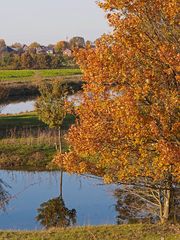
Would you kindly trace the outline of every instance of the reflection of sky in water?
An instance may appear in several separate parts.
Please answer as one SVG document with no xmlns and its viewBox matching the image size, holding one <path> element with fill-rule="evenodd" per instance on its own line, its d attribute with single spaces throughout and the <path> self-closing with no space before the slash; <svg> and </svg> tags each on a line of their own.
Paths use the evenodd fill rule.
<svg viewBox="0 0 180 240">
<path fill-rule="evenodd" d="M 82 102 L 82 94 L 81 93 L 77 93 L 73 95 L 70 95 L 67 97 L 67 101 L 73 103 L 74 106 L 79 106 Z"/>
<path fill-rule="evenodd" d="M 17 114 L 22 112 L 26 112 L 33 111 L 34 109 L 34 107 L 35 101 L 33 100 L 29 101 L 21 102 L 17 103 L 13 103 L 6 105 L 3 107 L 2 106 L 1 114 Z"/>
<path fill-rule="evenodd" d="M 2 110 L 0 107 L 0 113 L 3 114 L 15 114 L 27 112 L 34 111 L 35 107 L 35 100 L 28 100 L 28 101 L 16 103 L 12 103 L 2 106 Z M 80 105 L 81 101 L 81 99 L 80 94 L 76 94 L 68 96 L 68 100 L 69 102 L 73 102 L 75 106 L 76 106 Z"/>
<path fill-rule="evenodd" d="M 37 208 L 39 208 L 40 204 L 53 198 L 58 197 L 59 193 L 59 183 L 60 173 L 56 172 L 52 173 L 48 172 L 35 173 L 27 172 L 5 171 L 1 170 L 0 173 L 2 180 L 8 183 L 13 189 L 7 189 L 14 198 L 12 199 L 7 207 L 7 213 L 0 212 L 0 229 L 40 229 L 39 225 L 35 220 L 37 213 Z M 77 212 L 77 225 L 85 225 L 89 224 L 93 225 L 104 224 L 115 224 L 115 212 L 114 208 L 115 200 L 112 195 L 113 186 L 103 186 L 98 185 L 99 181 L 71 175 L 64 174 L 63 183 L 63 198 L 66 206 L 70 209 L 74 208 Z"/>
<path fill-rule="evenodd" d="M 35 107 L 35 100 L 29 100 L 24 102 L 14 103 L 8 104 L 4 106 L 2 106 L 2 110 L 0 107 L 0 113 L 3 114 L 16 114 L 26 112 L 34 111 Z M 82 102 L 82 96 L 81 91 L 80 93 L 76 93 L 72 95 L 69 95 L 67 99 L 68 101 L 73 103 L 74 106 L 79 106 Z M 116 97 L 118 97 L 122 95 L 122 92 L 118 93 L 114 91 L 111 90 L 109 93 L 110 93 L 110 98 L 112 99 Z M 93 97 L 92 96 L 89 92 L 89 97 Z"/>
</svg>

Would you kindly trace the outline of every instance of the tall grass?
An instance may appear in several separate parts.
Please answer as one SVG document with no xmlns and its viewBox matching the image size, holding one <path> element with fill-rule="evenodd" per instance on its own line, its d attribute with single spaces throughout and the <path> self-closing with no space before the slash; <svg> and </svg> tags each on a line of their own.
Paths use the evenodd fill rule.
<svg viewBox="0 0 180 240">
<path fill-rule="evenodd" d="M 57 131 L 48 129 L 36 128 L 27 128 L 19 130 L 15 128 L 7 131 L 6 136 L 0 140 L 0 169 L 19 170 L 31 170 L 35 171 L 42 170 L 54 170 L 58 168 L 52 162 L 53 157 L 57 150 L 58 136 Z M 62 136 L 62 151 L 64 152 L 68 150 L 68 146 L 66 142 Z"/>
<path fill-rule="evenodd" d="M 28 146 L 41 145 L 54 146 L 54 148 L 56 148 L 58 140 L 58 134 L 57 130 L 47 128 L 43 129 L 39 127 L 35 129 L 30 127 L 26 128 L 24 128 L 20 130 L 17 130 L 17 128 L 7 129 L 7 130 L 3 137 L 0 141 L 0 144 L 5 145 L 30 145 Z M 62 138 L 62 143 L 64 147 L 68 145 L 67 144 L 63 137 Z M 66 131 L 63 131 L 63 136 L 65 132 Z"/>
</svg>

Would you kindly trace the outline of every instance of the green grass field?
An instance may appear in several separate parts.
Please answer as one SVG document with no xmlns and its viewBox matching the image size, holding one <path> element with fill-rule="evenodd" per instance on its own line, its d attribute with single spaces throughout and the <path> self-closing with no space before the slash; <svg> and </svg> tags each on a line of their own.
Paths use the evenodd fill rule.
<svg viewBox="0 0 180 240">
<path fill-rule="evenodd" d="M 0 70 L 0 80 L 1 82 L 12 81 L 36 81 L 37 78 L 49 78 L 65 76 L 80 75 L 81 73 L 80 69 L 47 69 L 43 70 Z"/>
<path fill-rule="evenodd" d="M 0 70 L 0 80 L 12 79 L 21 78 L 21 77 L 24 78 L 32 77 L 35 73 L 35 71 L 31 70 Z"/>
<path fill-rule="evenodd" d="M 81 73 L 80 69 L 52 69 L 48 70 L 36 70 L 39 71 L 40 75 L 43 77 L 50 77 L 65 76 L 77 75 L 81 74 Z"/>
<path fill-rule="evenodd" d="M 0 240 L 180 240 L 179 230 L 178 232 L 178 226 L 164 226 L 158 225 L 136 224 L 131 225 L 107 226 L 97 226 L 79 227 L 63 229 L 53 229 L 41 231 L 1 231 L 0 234 Z"/>
<path fill-rule="evenodd" d="M 34 112 L 30 112 L 32 113 L 26 113 L 11 115 L 0 115 L 0 129 L 11 128 L 13 128 L 23 126 L 23 127 L 30 126 L 42 126 L 44 125 L 38 118 L 37 114 Z"/>
<path fill-rule="evenodd" d="M 22 127 L 42 127 L 46 125 L 41 121 L 40 121 L 36 112 L 29 112 L 31 113 L 26 113 L 10 115 L 0 115 L 0 129 L 13 128 L 20 127 L 24 126 Z M 70 125 L 74 123 L 75 119 L 75 117 L 69 114 L 68 114 L 64 120 L 62 127 L 64 130 L 68 129 Z"/>
</svg>

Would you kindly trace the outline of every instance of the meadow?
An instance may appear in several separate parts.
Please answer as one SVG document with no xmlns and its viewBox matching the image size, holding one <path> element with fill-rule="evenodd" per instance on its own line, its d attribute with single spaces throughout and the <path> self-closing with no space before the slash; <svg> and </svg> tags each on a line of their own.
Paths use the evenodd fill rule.
<svg viewBox="0 0 180 240">
<path fill-rule="evenodd" d="M 5 115 L 1 114 L 0 115 L 0 129 L 1 131 L 7 129 L 13 129 L 18 128 L 23 126 L 23 128 L 26 127 L 41 127 L 46 126 L 39 118 L 36 112 L 32 112 L 28 113 L 12 114 Z M 74 123 L 75 119 L 75 118 L 73 115 L 69 114 L 68 113 L 62 125 L 62 129 L 67 130 L 72 123 Z"/>
<path fill-rule="evenodd" d="M 44 69 L 42 70 L 0 70 L 0 80 L 1 82 L 5 82 L 10 81 L 8 82 L 18 81 L 22 82 L 27 81 L 34 81 L 38 78 L 49 78 L 65 76 L 80 75 L 81 73 L 80 69 Z"/>
<path fill-rule="evenodd" d="M 44 125 L 42 121 L 39 120 L 38 116 L 35 112 L 31 112 L 31 113 L 14 114 L 4 115 L 0 115 L 0 126 L 1 132 L 4 129 L 11 128 L 15 128 L 19 126 L 24 126 L 22 127 L 29 126 L 34 126 L 39 127 L 37 126 L 42 126 Z"/>
<path fill-rule="evenodd" d="M 52 240 L 50 239 L 59 240 L 103 240 L 161 240 L 180 240 L 178 226 L 159 225 L 141 224 L 132 224 L 130 225 L 123 225 L 115 226 L 117 225 L 93 226 L 67 228 L 55 229 L 55 228 L 44 231 L 0 231 L 0 239 L 3 240 L 25 240 L 23 239 L 30 240 Z"/>
</svg>

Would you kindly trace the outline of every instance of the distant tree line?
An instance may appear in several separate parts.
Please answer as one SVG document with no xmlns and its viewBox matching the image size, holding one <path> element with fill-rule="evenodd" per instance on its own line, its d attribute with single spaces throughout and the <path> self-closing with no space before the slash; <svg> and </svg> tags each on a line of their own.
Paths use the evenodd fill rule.
<svg viewBox="0 0 180 240">
<path fill-rule="evenodd" d="M 4 39 L 0 39 L 0 69 L 55 69 L 63 67 L 77 67 L 73 57 L 73 48 L 84 48 L 86 44 L 84 38 L 80 37 L 74 37 L 69 41 L 58 41 L 55 45 L 51 44 L 47 46 L 43 46 L 36 42 L 31 43 L 29 46 L 19 43 L 15 43 L 10 46 L 7 46 Z M 89 40 L 87 43 L 93 45 Z"/>
</svg>

